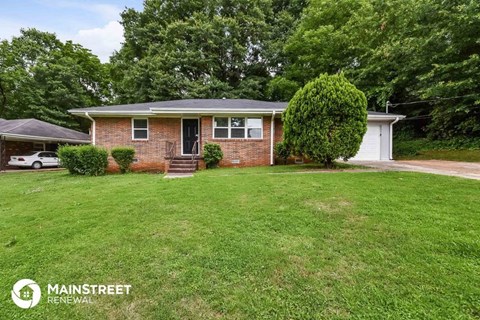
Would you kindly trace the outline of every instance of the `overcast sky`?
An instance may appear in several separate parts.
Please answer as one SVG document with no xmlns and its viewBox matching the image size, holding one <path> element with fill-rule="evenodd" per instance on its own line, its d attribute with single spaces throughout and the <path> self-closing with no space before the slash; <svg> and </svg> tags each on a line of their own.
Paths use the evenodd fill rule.
<svg viewBox="0 0 480 320">
<path fill-rule="evenodd" d="M 21 28 L 36 28 L 42 31 L 54 32 L 62 41 L 71 40 L 82 45 L 90 50 L 99 57 L 102 62 L 107 62 L 109 57 L 114 51 L 119 49 L 123 40 L 123 29 L 119 22 L 121 12 L 127 7 L 141 10 L 143 0 L 102 0 L 98 1 L 88 0 L 6 0 L 0 5 L 0 39 L 11 39 L 11 37 L 19 35 Z"/>
</svg>

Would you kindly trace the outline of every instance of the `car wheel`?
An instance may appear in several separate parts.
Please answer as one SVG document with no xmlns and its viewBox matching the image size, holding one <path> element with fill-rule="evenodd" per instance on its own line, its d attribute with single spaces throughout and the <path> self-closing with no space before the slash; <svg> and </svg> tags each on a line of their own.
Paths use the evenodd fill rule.
<svg viewBox="0 0 480 320">
<path fill-rule="evenodd" d="M 33 169 L 41 169 L 42 167 L 42 163 L 37 161 L 33 163 L 32 166 Z"/>
</svg>

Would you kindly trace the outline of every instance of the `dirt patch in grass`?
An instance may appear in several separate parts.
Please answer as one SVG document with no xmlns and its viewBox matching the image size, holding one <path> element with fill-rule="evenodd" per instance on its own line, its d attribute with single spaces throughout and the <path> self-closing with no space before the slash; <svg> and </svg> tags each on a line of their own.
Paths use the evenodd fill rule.
<svg viewBox="0 0 480 320">
<path fill-rule="evenodd" d="M 352 206 L 352 202 L 344 198 L 336 197 L 332 198 L 324 199 L 321 200 L 309 199 L 305 201 L 305 206 L 312 208 L 315 212 L 332 213 L 336 213 L 343 212 Z"/>
<path fill-rule="evenodd" d="M 181 319 L 221 319 L 224 315 L 220 312 L 213 310 L 209 304 L 203 299 L 199 296 L 194 296 L 187 298 L 182 298 L 177 305 L 178 307 L 179 315 Z"/>
</svg>

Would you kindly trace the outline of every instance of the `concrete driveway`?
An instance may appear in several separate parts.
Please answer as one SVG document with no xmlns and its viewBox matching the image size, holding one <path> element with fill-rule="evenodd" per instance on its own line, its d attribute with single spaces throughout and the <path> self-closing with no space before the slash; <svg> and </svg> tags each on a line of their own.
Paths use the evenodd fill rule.
<svg viewBox="0 0 480 320">
<path fill-rule="evenodd" d="M 402 161 L 349 161 L 349 163 L 362 165 L 382 170 L 391 171 L 411 171 L 460 177 L 464 178 L 480 180 L 480 163 L 463 162 L 436 160 L 404 160 Z"/>
</svg>

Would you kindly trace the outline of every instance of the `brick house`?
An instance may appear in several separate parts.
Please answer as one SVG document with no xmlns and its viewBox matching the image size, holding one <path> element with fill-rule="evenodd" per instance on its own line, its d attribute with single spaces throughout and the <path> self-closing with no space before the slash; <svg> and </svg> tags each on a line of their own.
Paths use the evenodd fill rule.
<svg viewBox="0 0 480 320">
<path fill-rule="evenodd" d="M 69 110 L 70 113 L 92 120 L 91 133 L 92 143 L 109 149 L 116 146 L 133 146 L 136 151 L 136 161 L 132 168 L 139 169 L 166 171 L 170 163 L 169 158 L 186 159 L 196 157 L 202 167 L 202 150 L 205 143 L 210 142 L 219 144 L 225 156 L 219 165 L 236 167 L 266 165 L 274 165 L 274 144 L 282 140 L 282 126 L 281 115 L 287 106 L 287 102 L 270 102 L 240 99 L 191 99 L 75 109 Z M 360 158 L 382 160 L 391 159 L 391 134 L 392 124 L 404 116 L 368 112 L 369 127 L 366 135 L 367 139 L 359 152 Z"/>
<path fill-rule="evenodd" d="M 20 119 L 10 120 L 0 119 L 0 170 L 8 169 L 9 167 L 7 163 L 12 155 L 22 155 L 31 151 L 56 151 L 59 144 L 86 144 L 90 143 L 90 135 L 35 119 Z"/>
</svg>

